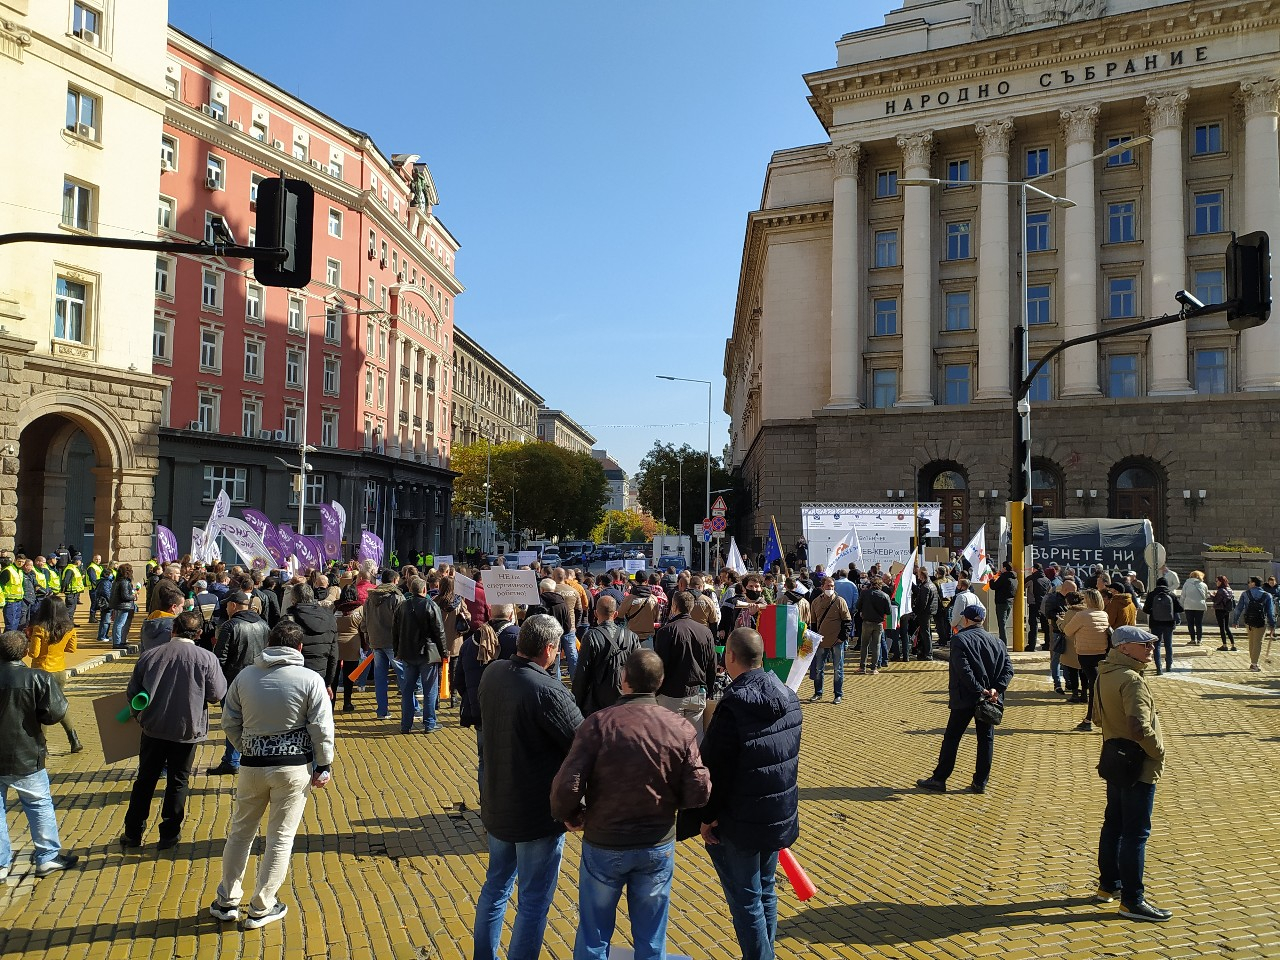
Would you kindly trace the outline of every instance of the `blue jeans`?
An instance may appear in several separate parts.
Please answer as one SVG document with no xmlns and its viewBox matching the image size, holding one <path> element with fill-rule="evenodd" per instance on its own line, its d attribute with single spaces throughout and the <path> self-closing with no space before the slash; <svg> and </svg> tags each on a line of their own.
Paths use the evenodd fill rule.
<svg viewBox="0 0 1280 960">
<path fill-rule="evenodd" d="M 9 631 L 21 629 L 25 618 L 26 604 L 24 600 L 7 600 L 4 607 L 4 615 L 5 629 Z"/>
<path fill-rule="evenodd" d="M 1055 635 L 1050 634 L 1048 642 L 1051 655 L 1050 660 L 1050 675 L 1055 687 L 1060 689 L 1062 686 L 1062 671 L 1060 661 L 1060 654 L 1056 648 L 1056 642 Z"/>
<path fill-rule="evenodd" d="M 33 856 L 34 865 L 38 866 L 55 858 L 60 854 L 61 846 L 47 771 L 42 768 L 34 773 L 21 776 L 0 776 L 0 809 L 7 805 L 8 790 L 11 786 L 17 795 L 27 817 L 35 849 Z M 0 867 L 7 867 L 12 865 L 12 849 L 6 818 L 0 815 Z"/>
<path fill-rule="evenodd" d="M 398 687 L 403 691 L 404 681 L 403 664 L 394 658 L 393 651 L 389 648 L 375 648 L 373 665 L 376 706 L 376 713 L 379 718 L 390 717 L 389 696 L 388 692 L 390 672 L 393 668 L 396 674 Z M 413 698 L 414 712 L 417 713 L 418 705 L 415 688 L 412 692 Z"/>
<path fill-rule="evenodd" d="M 1173 622 L 1151 621 L 1148 626 L 1157 639 L 1154 649 L 1154 661 L 1157 671 L 1163 671 L 1171 670 L 1173 657 L 1173 634 L 1175 626 Z M 1164 662 L 1162 667 L 1161 660 L 1161 647 L 1164 651 Z"/>
<path fill-rule="evenodd" d="M 575 672 L 578 659 L 577 640 L 576 634 L 571 633 L 564 636 L 562 640 L 561 648 L 565 664 L 567 668 L 570 680 Z"/>
<path fill-rule="evenodd" d="M 123 647 L 127 645 L 128 630 L 134 615 L 134 611 L 122 610 L 113 610 L 112 615 L 112 642 L 114 647 Z"/>
<path fill-rule="evenodd" d="M 622 892 L 626 888 L 635 960 L 666 960 L 666 934 L 674 860 L 674 840 L 654 847 L 619 850 L 602 848 L 583 841 L 579 885 L 579 922 L 572 960 L 607 960 L 610 942 L 615 929 L 617 908 Z"/>
<path fill-rule="evenodd" d="M 721 842 L 706 847 L 720 880 L 738 940 L 743 960 L 773 960 L 777 921 L 777 900 L 775 884 L 778 851 L 760 851 L 743 848 L 721 838 Z"/>
<path fill-rule="evenodd" d="M 106 642 L 110 638 L 113 620 L 111 611 L 104 607 L 100 612 L 97 638 L 99 642 Z"/>
<path fill-rule="evenodd" d="M 945 783 L 954 771 L 959 745 L 970 723 L 974 723 L 977 742 L 975 769 L 972 784 L 985 787 L 989 778 L 993 760 L 994 746 L 994 726 L 976 720 L 973 708 L 961 709 L 952 709 L 941 747 L 939 759 L 932 778 Z"/>
<path fill-rule="evenodd" d="M 504 917 L 514 884 L 519 876 L 520 894 L 506 960 L 537 960 L 541 953 L 550 904 L 555 892 L 563 852 L 564 834 L 521 843 L 508 843 L 488 834 L 489 860 L 486 877 L 477 901 L 474 937 L 473 960 L 496 960 Z"/>
<path fill-rule="evenodd" d="M 414 717 L 417 710 L 417 687 L 420 680 L 423 692 L 422 709 L 424 728 L 427 732 L 433 732 L 441 727 L 436 718 L 436 711 L 439 695 L 439 680 L 440 663 L 417 662 L 404 660 L 400 671 L 402 700 L 401 715 L 401 732 L 409 732 L 413 727 Z"/>
<path fill-rule="evenodd" d="M 834 697 L 841 697 L 843 688 L 845 642 L 839 642 L 830 648 L 825 649 L 820 646 L 815 652 L 812 670 L 815 696 L 821 696 L 823 692 L 825 668 L 828 661 L 832 663 L 834 679 Z"/>
<path fill-rule="evenodd" d="M 1123 904 L 1131 906 L 1145 899 L 1144 883 L 1145 847 L 1151 831 L 1151 821 L 1156 785 L 1140 781 L 1128 787 L 1107 783 L 1107 801 L 1099 842 L 1099 885 L 1106 890 L 1121 890 L 1120 900 Z"/>
</svg>

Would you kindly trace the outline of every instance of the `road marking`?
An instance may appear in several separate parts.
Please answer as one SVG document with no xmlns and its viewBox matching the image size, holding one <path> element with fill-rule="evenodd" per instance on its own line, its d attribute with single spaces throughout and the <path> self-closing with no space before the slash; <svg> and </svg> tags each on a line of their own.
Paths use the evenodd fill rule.
<svg viewBox="0 0 1280 960">
<path fill-rule="evenodd" d="M 1241 692 L 1269 696 L 1280 696 L 1280 690 L 1276 690 L 1255 686 L 1226 682 L 1203 677 L 1188 675 L 1179 675 L 1175 673 L 1168 678 L 1190 683 L 1195 683 L 1228 689 Z"/>
</svg>

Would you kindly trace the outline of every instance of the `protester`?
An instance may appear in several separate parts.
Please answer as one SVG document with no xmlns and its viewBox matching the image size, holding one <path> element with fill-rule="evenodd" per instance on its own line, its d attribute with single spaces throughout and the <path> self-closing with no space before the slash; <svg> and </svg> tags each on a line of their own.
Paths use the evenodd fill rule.
<svg viewBox="0 0 1280 960">
<path fill-rule="evenodd" d="M 477 743 L 477 772 L 478 788 L 482 788 L 484 771 L 483 752 L 483 718 L 480 710 L 479 687 L 487 667 L 498 659 L 499 641 L 492 625 L 497 621 L 490 620 L 475 625 L 465 639 L 459 655 L 457 672 L 458 684 L 457 694 L 460 698 L 460 727 L 475 727 Z"/>
<path fill-rule="evenodd" d="M 424 733 L 434 733 L 442 727 L 437 720 L 437 704 L 439 697 L 439 672 L 446 650 L 446 632 L 437 603 L 427 596 L 427 582 L 418 576 L 409 581 L 410 597 L 397 607 L 393 626 L 393 652 L 402 665 L 402 698 L 400 730 L 403 734 L 412 733 L 415 713 L 413 692 L 420 681 L 423 690 L 422 711 Z"/>
<path fill-rule="evenodd" d="M 1262 641 L 1268 626 L 1274 631 L 1276 626 L 1276 618 L 1272 595 L 1263 589 L 1261 577 L 1254 576 L 1249 578 L 1249 587 L 1242 593 L 1238 602 L 1234 609 L 1231 622 L 1233 626 L 1239 626 L 1242 622 L 1246 628 L 1250 660 L 1250 671 L 1257 672 L 1261 669 L 1259 662 L 1262 650 Z"/>
<path fill-rule="evenodd" d="M 388 569 L 381 574 L 382 583 L 374 589 L 370 589 L 362 601 L 364 610 L 361 629 L 367 643 L 374 655 L 373 665 L 377 720 L 387 720 L 391 718 L 389 702 L 389 680 L 392 669 L 396 672 L 399 688 L 404 689 L 400 663 L 393 656 L 393 628 L 396 609 L 405 598 L 397 585 L 399 578 L 397 571 Z M 364 574 L 371 575 L 373 570 L 365 569 Z M 406 695 L 412 695 L 412 691 L 406 691 Z"/>
<path fill-rule="evenodd" d="M 31 668 L 48 673 L 60 692 L 65 696 L 65 687 L 68 676 L 65 655 L 76 651 L 78 640 L 71 613 L 60 596 L 53 593 L 44 599 L 35 610 L 29 628 Z M 59 721 L 67 735 L 71 753 L 79 753 L 84 750 L 68 711 Z"/>
<path fill-rule="evenodd" d="M 619 619 L 634 633 L 639 637 L 643 646 L 651 649 L 659 618 L 659 601 L 645 579 L 642 571 L 636 573 L 634 583 L 618 610 Z M 721 621 L 722 628 L 724 624 L 724 617 L 722 612 Z"/>
<path fill-rule="evenodd" d="M 343 693 L 343 712 L 353 712 L 355 707 L 352 699 L 356 682 L 351 679 L 351 675 L 359 666 L 368 650 L 363 647 L 360 626 L 363 616 L 363 607 L 353 595 L 351 599 L 339 601 L 335 608 L 339 662 L 339 678 Z M 366 673 L 360 680 L 362 690 L 368 667 Z"/>
<path fill-rule="evenodd" d="M 852 614 L 844 600 L 836 591 L 836 581 L 828 576 L 819 581 L 820 591 L 810 603 L 811 629 L 823 638 L 815 651 L 811 673 L 814 689 L 811 703 L 822 700 L 827 660 L 832 663 L 834 704 L 842 703 L 844 668 L 844 657 L 847 641 L 851 633 L 853 622 Z"/>
<path fill-rule="evenodd" d="M 133 617 L 137 610 L 136 589 L 133 579 L 133 569 L 131 564 L 123 563 L 118 567 L 114 578 L 110 603 L 112 624 L 110 628 L 113 648 L 123 648 L 128 646 L 128 630 Z"/>
<path fill-rule="evenodd" d="M 167 643 L 170 639 L 174 618 L 182 611 L 185 604 L 185 597 L 175 582 L 167 579 L 159 579 L 147 597 L 150 610 L 139 631 L 139 641 L 140 651 L 144 652 Z"/>
<path fill-rule="evenodd" d="M 213 653 L 221 668 L 227 687 L 232 683 L 241 671 L 252 664 L 268 643 L 269 631 L 265 621 L 250 609 L 250 596 L 237 590 L 226 598 L 227 618 L 216 631 Z M 205 772 L 210 776 L 233 775 L 238 774 L 241 758 L 231 741 L 227 738 L 224 753 L 219 763 Z"/>
<path fill-rule="evenodd" d="M 624 625 L 616 621 L 617 601 L 608 592 L 602 592 L 595 602 L 594 613 L 595 624 L 584 635 L 572 686 L 574 699 L 584 717 L 616 703 L 622 694 L 623 667 L 631 653 L 640 648 L 640 639 Z"/>
<path fill-rule="evenodd" d="M 717 664 L 714 636 L 709 628 L 693 619 L 690 613 L 696 601 L 692 593 L 685 591 L 675 595 L 671 601 L 672 615 L 654 635 L 653 648 L 662 663 L 664 678 L 655 698 L 658 704 L 682 716 L 692 724 L 700 741 L 704 731 L 703 717 L 707 703 L 707 694 L 714 682 Z"/>
<path fill-rule="evenodd" d="M 552 782 L 551 814 L 583 833 L 578 902 L 579 920 L 573 960 L 606 960 L 615 926 L 617 904 L 626 890 L 636 960 L 665 960 L 667 923 L 674 863 L 677 810 L 702 807 L 710 798 L 710 778 L 699 753 L 695 731 L 688 721 L 660 704 L 654 695 L 663 681 L 663 663 L 657 652 L 637 647 L 626 660 L 622 682 L 623 695 L 616 704 L 591 714 L 577 730 L 572 747 Z M 662 643 L 660 630 L 654 644 Z"/>
<path fill-rule="evenodd" d="M 222 877 L 210 913 L 221 921 L 239 920 L 243 878 L 263 814 L 269 811 L 268 830 L 259 864 L 255 891 L 241 925 L 245 929 L 258 929 L 285 916 L 288 907 L 276 897 L 286 877 L 294 840 L 310 789 L 327 786 L 334 757 L 334 725 L 330 699 L 320 675 L 306 667 L 302 652 L 304 634 L 299 624 L 284 620 L 270 634 L 268 647 L 230 684 L 221 721 L 226 736 L 242 754 L 236 797 L 223 854 Z"/>
<path fill-rule="evenodd" d="M 1180 600 L 1187 618 L 1189 637 L 1188 646 L 1202 645 L 1204 617 L 1209 605 L 1209 591 L 1202 571 L 1195 570 L 1189 573 L 1187 580 L 1183 583 Z"/>
<path fill-rule="evenodd" d="M 1216 589 L 1213 596 L 1214 609 L 1221 640 L 1219 651 L 1236 651 L 1235 638 L 1231 628 L 1231 619 L 1235 605 L 1235 596 L 1228 579 L 1225 575 L 1219 575 L 1216 579 Z"/>
<path fill-rule="evenodd" d="M 339 661 L 336 618 L 332 607 L 323 606 L 316 602 L 312 588 L 306 582 L 291 586 L 292 603 L 286 616 L 302 628 L 304 638 L 302 649 L 305 665 L 320 676 L 332 703 L 337 682 Z"/>
<path fill-rule="evenodd" d="M 1098 667 L 1108 650 L 1110 629 L 1101 594 L 1098 590 L 1091 588 L 1083 591 L 1081 607 L 1070 621 L 1064 623 L 1064 631 L 1080 665 L 1083 698 L 1087 706 L 1086 717 L 1075 729 L 1082 732 L 1092 731 L 1094 695 Z"/>
<path fill-rule="evenodd" d="M 1143 606 L 1143 612 L 1147 615 L 1150 629 L 1159 639 L 1156 649 L 1155 663 L 1157 675 L 1172 669 L 1173 645 L 1173 633 L 1183 608 L 1174 595 L 1166 578 L 1162 576 L 1156 580 L 1155 587 L 1147 594 Z M 1162 668 L 1160 654 L 1162 646 L 1164 651 L 1164 663 Z"/>
<path fill-rule="evenodd" d="M 885 623 L 891 609 L 891 598 L 881 589 L 882 583 L 878 576 L 870 581 L 869 589 L 861 591 L 857 605 L 857 611 L 861 621 L 859 674 L 877 674 Z M 868 656 L 872 660 L 868 670 Z"/>
<path fill-rule="evenodd" d="M 135 848 L 141 845 L 157 783 L 163 773 L 166 778 L 159 828 L 158 850 L 169 849 L 178 843 L 184 818 L 188 784 L 197 746 L 208 737 L 208 704 L 221 702 L 228 690 L 223 668 L 214 654 L 195 645 L 203 623 L 198 613 L 184 612 L 173 618 L 170 639 L 143 652 L 137 661 L 125 692 L 130 704 L 137 695 L 145 691 L 150 701 L 136 716 L 142 730 L 138 770 L 131 794 L 120 842 L 124 848 Z"/>
</svg>

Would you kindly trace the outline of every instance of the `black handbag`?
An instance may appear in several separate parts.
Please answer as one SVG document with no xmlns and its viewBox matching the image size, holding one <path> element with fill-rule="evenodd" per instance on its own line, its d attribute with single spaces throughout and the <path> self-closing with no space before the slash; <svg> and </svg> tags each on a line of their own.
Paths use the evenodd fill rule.
<svg viewBox="0 0 1280 960">
<path fill-rule="evenodd" d="M 1147 754 L 1138 742 L 1127 738 L 1111 738 L 1104 741 L 1097 768 L 1099 776 L 1110 784 L 1125 787 L 1133 786 L 1138 780 Z"/>
<path fill-rule="evenodd" d="M 976 721 L 993 726 L 999 725 L 1002 721 L 1004 709 L 998 701 L 981 700 L 976 704 L 974 713 Z"/>
</svg>

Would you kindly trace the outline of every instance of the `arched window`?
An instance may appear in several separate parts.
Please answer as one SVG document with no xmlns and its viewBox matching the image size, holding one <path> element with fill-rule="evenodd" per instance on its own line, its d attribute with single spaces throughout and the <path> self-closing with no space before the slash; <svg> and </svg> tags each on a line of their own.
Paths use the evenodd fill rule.
<svg viewBox="0 0 1280 960">
<path fill-rule="evenodd" d="M 1146 519 L 1151 521 L 1156 539 L 1163 539 L 1164 511 L 1163 482 L 1156 464 L 1143 460 L 1126 460 L 1116 465 L 1112 470 L 1109 495 L 1109 516 L 1118 519 Z"/>
<path fill-rule="evenodd" d="M 948 462 L 930 464 L 921 473 L 921 499 L 940 502 L 940 520 L 937 528 L 931 531 L 931 536 L 938 538 L 947 549 L 958 553 L 967 545 L 969 538 L 967 477 L 959 464 Z"/>
<path fill-rule="evenodd" d="M 1061 517 L 1063 500 L 1062 475 L 1059 469 L 1051 461 L 1033 458 L 1032 465 L 1032 493 L 1031 497 L 1033 505 L 1042 508 L 1037 515 L 1041 517 Z"/>
</svg>

